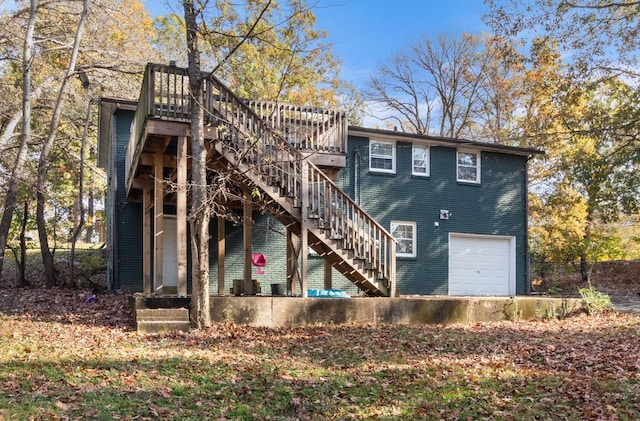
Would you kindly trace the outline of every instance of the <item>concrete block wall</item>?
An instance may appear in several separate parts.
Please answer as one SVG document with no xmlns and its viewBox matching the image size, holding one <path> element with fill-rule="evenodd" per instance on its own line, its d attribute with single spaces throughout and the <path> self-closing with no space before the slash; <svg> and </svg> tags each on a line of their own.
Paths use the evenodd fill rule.
<svg viewBox="0 0 640 421">
<path fill-rule="evenodd" d="M 511 320 L 528 320 L 561 317 L 580 309 L 582 304 L 580 299 L 564 298 L 534 297 L 493 298 L 457 297 L 383 298 L 351 298 L 343 299 L 272 297 L 211 297 L 211 310 L 212 320 L 219 322 L 229 322 L 244 325 L 272 327 L 300 326 L 311 324 L 339 324 L 353 322 L 381 324 L 415 325 L 466 324 Z"/>
</svg>

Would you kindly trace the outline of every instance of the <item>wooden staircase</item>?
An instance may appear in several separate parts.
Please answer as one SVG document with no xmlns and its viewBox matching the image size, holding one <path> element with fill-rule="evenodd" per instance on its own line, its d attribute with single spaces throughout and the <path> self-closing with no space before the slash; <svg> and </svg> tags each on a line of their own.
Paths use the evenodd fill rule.
<svg viewBox="0 0 640 421">
<path fill-rule="evenodd" d="M 207 80 L 207 96 L 205 100 L 208 110 L 217 117 L 218 137 L 213 143 L 216 167 L 220 171 L 233 171 L 235 181 L 246 189 L 257 190 L 262 204 L 282 223 L 297 234 L 307 229 L 309 246 L 366 294 L 372 296 L 395 296 L 395 239 L 352 200 L 319 168 L 305 155 L 286 140 L 284 135 L 269 123 L 272 119 L 262 118 L 244 101 L 235 96 L 226 86 L 211 75 Z M 311 130 L 322 134 L 332 129 L 322 122 L 325 128 Z"/>
<path fill-rule="evenodd" d="M 213 75 L 203 74 L 205 123 L 210 138 L 208 164 L 213 170 L 231 177 L 234 183 L 243 190 L 258 193 L 254 200 L 287 227 L 290 232 L 299 236 L 303 249 L 310 247 L 369 296 L 394 296 L 396 242 L 388 232 L 349 198 L 315 162 L 326 163 L 345 158 L 346 122 L 344 114 L 333 110 L 241 100 Z M 188 93 L 188 78 L 186 70 L 178 67 L 149 64 L 146 69 L 126 157 L 125 174 L 128 195 L 138 170 L 145 142 L 145 133 L 152 119 L 182 124 L 189 121 L 190 99 Z M 306 255 L 302 252 L 300 259 L 304 261 Z"/>
</svg>

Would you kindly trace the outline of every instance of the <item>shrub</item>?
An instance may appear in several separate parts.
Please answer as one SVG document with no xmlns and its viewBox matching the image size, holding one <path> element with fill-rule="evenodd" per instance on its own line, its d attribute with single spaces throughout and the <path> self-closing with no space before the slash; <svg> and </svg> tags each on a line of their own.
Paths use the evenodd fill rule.
<svg viewBox="0 0 640 421">
<path fill-rule="evenodd" d="M 579 293 L 582 299 L 583 306 L 587 314 L 597 314 L 608 310 L 612 308 L 612 305 L 610 296 L 606 294 L 599 291 L 592 287 L 578 289 Z"/>
</svg>

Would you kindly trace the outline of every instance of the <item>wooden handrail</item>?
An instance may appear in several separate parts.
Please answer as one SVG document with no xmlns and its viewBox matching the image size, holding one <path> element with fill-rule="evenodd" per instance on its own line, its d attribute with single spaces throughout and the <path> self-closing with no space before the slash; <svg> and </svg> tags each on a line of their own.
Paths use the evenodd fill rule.
<svg viewBox="0 0 640 421">
<path fill-rule="evenodd" d="M 363 210 L 330 179 L 323 171 L 309 162 L 309 205 L 308 214 L 318 219 L 325 229 L 329 229 L 332 237 L 336 240 L 341 241 L 344 249 L 353 250 L 355 257 L 367 262 L 370 270 L 374 271 L 382 278 L 389 280 L 390 287 L 395 288 L 395 240 L 387 230 Z"/>
<path fill-rule="evenodd" d="M 304 150 L 319 150 L 340 153 L 346 152 L 346 138 L 347 122 L 345 113 L 330 109 L 267 101 L 249 100 L 246 104 L 268 122 L 270 126 L 282 133 L 287 140 L 295 146 Z"/>
</svg>

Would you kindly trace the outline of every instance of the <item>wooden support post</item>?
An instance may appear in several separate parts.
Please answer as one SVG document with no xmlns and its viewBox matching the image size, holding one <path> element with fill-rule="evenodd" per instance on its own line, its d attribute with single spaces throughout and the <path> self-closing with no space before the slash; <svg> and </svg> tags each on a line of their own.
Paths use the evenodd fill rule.
<svg viewBox="0 0 640 421">
<path fill-rule="evenodd" d="M 157 294 L 163 294 L 163 195 L 163 154 L 157 151 L 154 155 L 154 237 L 154 292 Z"/>
<path fill-rule="evenodd" d="M 219 216 L 217 219 L 218 257 L 218 295 L 225 295 L 225 257 L 226 253 L 225 248 L 225 219 Z"/>
<path fill-rule="evenodd" d="M 325 290 L 329 290 L 333 288 L 332 285 L 332 267 L 331 263 L 327 260 L 325 258 L 324 263 L 324 288 Z"/>
<path fill-rule="evenodd" d="M 309 206 L 309 169 L 307 159 L 300 159 L 301 169 L 301 225 L 300 248 L 300 275 L 301 295 L 304 299 L 308 297 L 307 281 L 308 269 L 308 232 L 309 222 L 308 218 Z"/>
<path fill-rule="evenodd" d="M 153 278 L 151 262 L 151 221 L 152 199 L 152 192 L 150 188 L 143 188 L 143 200 L 142 204 L 143 208 L 143 236 L 142 240 L 143 254 L 143 290 L 145 294 L 150 294 L 152 290 L 152 280 Z"/>
<path fill-rule="evenodd" d="M 298 256 L 299 250 L 298 246 L 299 238 L 291 229 L 287 228 L 286 235 L 286 284 L 287 291 L 290 291 L 292 296 L 296 296 L 296 284 L 299 280 L 298 263 Z"/>
<path fill-rule="evenodd" d="M 177 259 L 177 295 L 180 297 L 186 297 L 187 293 L 187 137 L 183 136 L 177 138 L 178 143 L 177 152 L 177 180 L 176 203 L 176 209 Z"/>
<path fill-rule="evenodd" d="M 254 293 L 252 283 L 252 227 L 253 223 L 252 218 L 252 202 L 251 193 L 247 188 L 244 193 L 243 202 L 243 242 L 244 254 L 243 281 L 244 295 L 253 295 Z"/>
</svg>

